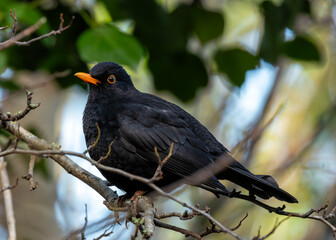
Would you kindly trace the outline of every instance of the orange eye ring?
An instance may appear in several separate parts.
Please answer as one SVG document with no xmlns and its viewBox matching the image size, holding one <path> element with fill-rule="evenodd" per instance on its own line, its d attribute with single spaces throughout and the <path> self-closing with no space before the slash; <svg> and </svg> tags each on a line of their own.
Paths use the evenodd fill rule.
<svg viewBox="0 0 336 240">
<path fill-rule="evenodd" d="M 116 79 L 114 75 L 110 75 L 107 79 L 107 82 L 111 84 L 114 84 L 116 81 Z"/>
</svg>

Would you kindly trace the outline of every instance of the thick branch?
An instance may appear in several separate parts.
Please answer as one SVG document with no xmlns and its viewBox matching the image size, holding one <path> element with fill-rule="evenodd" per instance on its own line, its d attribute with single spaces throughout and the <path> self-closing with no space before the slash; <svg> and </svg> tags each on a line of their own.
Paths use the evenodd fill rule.
<svg viewBox="0 0 336 240">
<path fill-rule="evenodd" d="M 101 196 L 109 202 L 113 202 L 113 198 L 114 199 L 118 197 L 115 192 L 110 189 L 103 180 L 95 176 L 82 168 L 66 156 L 58 154 L 48 156 L 54 160 L 70 174 L 74 176 L 82 181 L 98 192 Z M 54 151 L 54 145 L 48 143 L 44 140 L 40 139 L 17 124 L 12 122 L 2 122 L 4 128 L 13 134 L 20 137 L 20 139 L 26 142 L 31 149 L 40 150 L 48 150 Z"/>
</svg>

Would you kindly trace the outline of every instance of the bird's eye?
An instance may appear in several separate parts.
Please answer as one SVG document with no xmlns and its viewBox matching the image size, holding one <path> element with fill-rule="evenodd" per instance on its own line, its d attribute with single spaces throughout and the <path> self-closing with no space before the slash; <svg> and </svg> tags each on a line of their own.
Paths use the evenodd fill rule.
<svg viewBox="0 0 336 240">
<path fill-rule="evenodd" d="M 114 84 L 116 81 L 116 79 L 114 75 L 110 75 L 107 79 L 107 82 L 111 84 Z"/>
</svg>

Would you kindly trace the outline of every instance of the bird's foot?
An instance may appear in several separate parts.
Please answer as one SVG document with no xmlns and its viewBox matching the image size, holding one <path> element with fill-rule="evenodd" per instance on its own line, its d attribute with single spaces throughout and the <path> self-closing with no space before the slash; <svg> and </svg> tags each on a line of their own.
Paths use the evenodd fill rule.
<svg viewBox="0 0 336 240">
<path fill-rule="evenodd" d="M 120 196 L 119 196 L 117 200 L 116 206 L 119 207 L 123 207 L 124 203 L 127 199 L 127 194 L 124 195 Z"/>
<path fill-rule="evenodd" d="M 233 189 L 230 193 L 229 191 L 228 197 L 232 198 L 237 196 L 238 195 L 242 194 L 241 193 L 241 191 L 236 191 L 236 189 Z"/>
<path fill-rule="evenodd" d="M 281 211 L 285 210 L 286 206 L 284 203 L 282 207 L 277 207 L 276 211 L 274 212 L 283 212 Z"/>
<path fill-rule="evenodd" d="M 131 199 L 133 210 L 135 214 L 137 211 L 137 206 L 139 198 L 139 197 L 143 196 L 146 192 L 146 191 L 139 190 L 135 192 Z"/>
</svg>

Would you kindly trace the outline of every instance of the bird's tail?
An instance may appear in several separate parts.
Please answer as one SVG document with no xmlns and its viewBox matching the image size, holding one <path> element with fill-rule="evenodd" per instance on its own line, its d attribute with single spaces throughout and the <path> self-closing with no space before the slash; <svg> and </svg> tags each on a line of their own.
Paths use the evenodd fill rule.
<svg viewBox="0 0 336 240">
<path fill-rule="evenodd" d="M 225 170 L 215 175 L 220 179 L 225 179 L 235 183 L 236 184 L 249 190 L 250 194 L 259 196 L 264 199 L 269 199 L 270 197 L 274 197 L 282 201 L 285 201 L 291 203 L 298 203 L 297 199 L 279 187 L 277 183 L 274 178 L 268 175 L 255 175 L 238 162 L 232 158 L 232 164 L 226 167 Z"/>
</svg>

